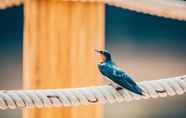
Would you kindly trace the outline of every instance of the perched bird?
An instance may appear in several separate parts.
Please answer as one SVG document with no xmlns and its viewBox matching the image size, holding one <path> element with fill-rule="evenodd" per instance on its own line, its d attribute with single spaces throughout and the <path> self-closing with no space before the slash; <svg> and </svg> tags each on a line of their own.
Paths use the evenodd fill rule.
<svg viewBox="0 0 186 118">
<path fill-rule="evenodd" d="M 142 89 L 137 85 L 138 84 L 134 82 L 131 77 L 130 77 L 124 72 L 115 64 L 114 63 L 111 58 L 111 53 L 109 51 L 105 50 L 95 50 L 96 52 L 102 56 L 102 61 L 97 64 L 100 72 L 110 80 L 114 83 L 118 85 L 119 87 L 115 88 L 118 90 L 124 88 L 129 90 L 130 91 L 140 95 L 145 95 L 142 93 L 144 93 Z"/>
</svg>

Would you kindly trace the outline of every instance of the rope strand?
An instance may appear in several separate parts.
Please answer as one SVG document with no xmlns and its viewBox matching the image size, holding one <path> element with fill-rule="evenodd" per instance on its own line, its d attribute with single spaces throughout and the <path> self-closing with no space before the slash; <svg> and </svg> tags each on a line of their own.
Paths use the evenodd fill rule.
<svg viewBox="0 0 186 118">
<path fill-rule="evenodd" d="M 143 96 L 138 95 L 130 92 L 125 89 L 118 90 L 109 85 L 98 86 L 92 87 L 77 88 L 61 89 L 56 89 L 34 90 L 1 90 L 0 93 L 0 109 L 4 110 L 5 109 L 13 109 L 27 107 L 25 108 L 36 107 L 40 108 L 45 107 L 55 107 L 85 105 L 100 103 L 104 104 L 107 103 L 113 103 L 118 102 L 129 101 L 154 98 L 172 96 L 185 94 L 183 93 L 186 92 L 186 75 L 182 76 L 181 76 L 164 79 L 147 81 L 139 82 L 139 86 L 145 91 L 145 95 Z"/>
</svg>

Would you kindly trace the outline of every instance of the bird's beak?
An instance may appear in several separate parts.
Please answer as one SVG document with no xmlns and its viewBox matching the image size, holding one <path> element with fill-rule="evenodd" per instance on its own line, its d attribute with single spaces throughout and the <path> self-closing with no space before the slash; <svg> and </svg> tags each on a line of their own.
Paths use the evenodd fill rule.
<svg viewBox="0 0 186 118">
<path fill-rule="evenodd" d="M 94 50 L 95 52 L 100 54 L 102 52 L 100 50 L 96 49 Z"/>
<path fill-rule="evenodd" d="M 100 63 L 104 61 L 105 60 L 105 56 L 103 54 L 101 50 L 96 49 L 94 50 L 97 54 L 98 52 L 99 58 L 99 60 L 98 60 Z"/>
</svg>

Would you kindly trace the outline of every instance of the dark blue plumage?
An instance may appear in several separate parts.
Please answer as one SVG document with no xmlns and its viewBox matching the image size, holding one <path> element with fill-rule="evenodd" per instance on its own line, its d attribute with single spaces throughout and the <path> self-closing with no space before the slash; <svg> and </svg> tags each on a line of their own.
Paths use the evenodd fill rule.
<svg viewBox="0 0 186 118">
<path fill-rule="evenodd" d="M 96 52 L 97 52 L 104 56 L 104 61 L 100 63 L 98 63 L 98 67 L 101 73 L 112 81 L 118 85 L 123 88 L 125 88 L 137 94 L 142 95 L 143 95 L 143 90 L 133 81 L 131 77 L 130 77 L 124 72 L 119 68 L 112 62 L 111 55 L 108 51 L 104 50 L 105 51 L 100 51 L 96 50 Z"/>
</svg>

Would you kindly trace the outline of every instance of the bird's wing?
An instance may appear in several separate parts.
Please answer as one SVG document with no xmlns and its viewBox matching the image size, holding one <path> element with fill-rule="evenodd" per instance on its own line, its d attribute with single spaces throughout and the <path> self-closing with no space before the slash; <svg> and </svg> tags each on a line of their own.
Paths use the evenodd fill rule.
<svg viewBox="0 0 186 118">
<path fill-rule="evenodd" d="M 101 73 L 109 78 L 115 79 L 113 81 L 127 82 L 128 83 L 133 85 L 137 85 L 136 84 L 131 78 L 132 77 L 130 77 L 119 68 L 118 67 L 114 65 L 115 66 L 107 65 L 98 65 L 99 69 L 100 69 Z"/>
<path fill-rule="evenodd" d="M 114 70 L 113 73 L 114 71 L 113 75 L 113 79 L 114 78 L 116 79 L 114 81 L 121 86 L 137 94 L 142 95 L 143 95 L 143 90 L 134 82 L 136 81 L 131 80 L 133 79 L 121 70 L 117 68 L 112 69 Z"/>
<path fill-rule="evenodd" d="M 98 64 L 99 69 L 101 73 L 109 78 L 115 79 L 115 81 L 126 82 L 130 83 L 131 84 L 136 85 L 136 84 L 132 79 L 131 77 L 130 77 L 119 68 L 116 66 L 115 65 L 113 66 L 105 64 L 104 65 L 102 64 Z"/>
<path fill-rule="evenodd" d="M 106 76 L 115 83 L 122 87 L 127 89 L 137 94 L 142 95 L 143 91 L 135 82 L 136 81 L 131 80 L 133 79 L 125 73 L 120 69 L 117 66 L 113 65 L 103 64 L 105 65 L 99 65 L 99 68 L 101 72 L 104 76 Z"/>
<path fill-rule="evenodd" d="M 113 76 L 116 78 L 120 79 L 122 82 L 122 80 L 126 81 L 131 84 L 136 85 L 136 84 L 132 79 L 132 78 L 125 73 L 120 69 L 118 67 L 114 67 L 116 68 L 113 68 Z"/>
</svg>

